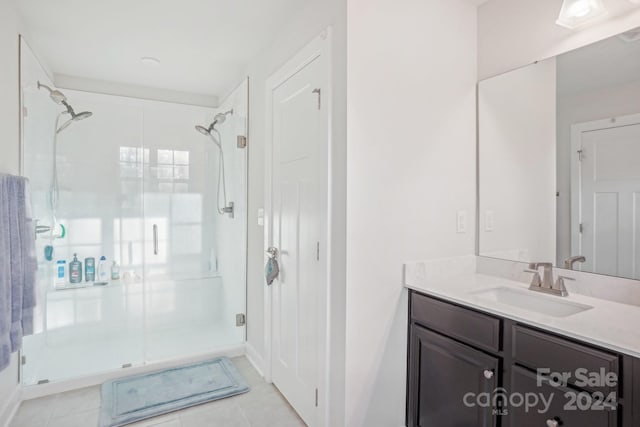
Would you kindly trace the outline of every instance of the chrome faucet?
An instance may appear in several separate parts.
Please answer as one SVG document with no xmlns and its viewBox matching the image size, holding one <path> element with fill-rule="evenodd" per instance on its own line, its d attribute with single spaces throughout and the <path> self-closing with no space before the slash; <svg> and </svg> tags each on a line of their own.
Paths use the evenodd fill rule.
<svg viewBox="0 0 640 427">
<path fill-rule="evenodd" d="M 582 256 L 574 256 L 568 258 L 564 260 L 564 268 L 569 270 L 573 270 L 574 268 L 573 269 L 574 264 L 578 262 L 582 263 L 586 262 L 586 257 Z"/>
<path fill-rule="evenodd" d="M 539 268 L 543 266 L 543 275 L 541 283 L 539 283 L 538 287 L 549 289 L 553 288 L 553 264 L 545 262 L 546 263 L 530 263 L 529 266 L 530 272 L 534 272 L 538 274 L 538 283 L 540 278 L 539 273 Z M 535 281 L 535 275 L 534 278 Z"/>
<path fill-rule="evenodd" d="M 565 286 L 565 280 L 576 280 L 572 278 L 564 276 L 559 276 L 556 282 L 553 281 L 553 263 L 530 263 L 529 268 L 524 272 L 534 273 L 529 289 L 533 291 L 541 292 L 564 297 L 568 296 L 568 292 Z M 539 270 L 540 267 L 543 267 L 543 275 L 541 279 Z"/>
</svg>

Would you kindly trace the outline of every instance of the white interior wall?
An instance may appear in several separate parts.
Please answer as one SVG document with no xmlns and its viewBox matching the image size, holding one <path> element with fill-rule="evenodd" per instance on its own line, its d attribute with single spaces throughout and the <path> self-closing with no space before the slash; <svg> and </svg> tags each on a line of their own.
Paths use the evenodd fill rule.
<svg viewBox="0 0 640 427">
<path fill-rule="evenodd" d="M 19 136 L 19 82 L 19 33 L 21 25 L 17 15 L 8 0 L 0 0 L 0 55 L 2 62 L 0 69 L 0 173 L 18 174 L 20 161 Z M 10 365 L 0 373 L 0 426 L 6 422 L 16 402 L 19 391 L 18 382 L 18 359 L 17 354 L 13 354 Z"/>
<path fill-rule="evenodd" d="M 556 243 L 556 59 L 552 58 L 481 82 L 478 89 L 479 149 L 480 242 L 479 253 L 483 255 L 522 261 L 555 262 Z M 492 223 L 487 230 L 487 220 Z"/>
<path fill-rule="evenodd" d="M 479 7 L 478 16 L 478 73 L 480 80 L 539 60 L 546 59 L 628 30 L 640 26 L 640 8 L 627 0 L 605 0 L 609 13 L 608 17 L 592 25 L 574 30 L 566 29 L 555 24 L 561 7 L 561 0 L 490 0 Z"/>
<path fill-rule="evenodd" d="M 348 0 L 348 127 L 347 336 L 346 426 L 397 427 L 405 424 L 407 293 L 402 284 L 402 265 L 405 261 L 474 254 L 475 176 L 476 6 L 465 0 L 394 1 L 390 0 Z M 456 233 L 456 216 L 459 209 L 467 213 L 467 233 Z"/>
<path fill-rule="evenodd" d="M 571 252 L 571 194 L 571 128 L 573 124 L 627 115 L 640 113 L 640 81 L 614 86 L 577 94 L 558 95 L 557 153 L 558 165 L 557 185 L 559 190 L 557 225 L 558 232 L 557 249 L 558 265 L 562 265 L 564 259 L 577 254 Z"/>
<path fill-rule="evenodd" d="M 270 46 L 248 66 L 250 102 L 249 112 L 248 263 L 247 309 L 247 344 L 249 356 L 263 370 L 265 357 L 264 300 L 265 285 L 264 274 L 264 228 L 258 224 L 258 210 L 264 206 L 265 194 L 265 158 L 266 80 L 297 52 L 328 27 L 332 26 L 331 79 L 332 90 L 331 110 L 332 140 L 330 150 L 330 216 L 331 221 L 330 240 L 331 249 L 330 270 L 330 353 L 331 376 L 327 390 L 320 390 L 320 400 L 326 402 L 324 415 L 328 417 L 326 425 L 337 426 L 344 425 L 344 339 L 345 299 L 346 159 L 346 0 L 329 0 L 313 2 L 285 26 Z"/>
</svg>

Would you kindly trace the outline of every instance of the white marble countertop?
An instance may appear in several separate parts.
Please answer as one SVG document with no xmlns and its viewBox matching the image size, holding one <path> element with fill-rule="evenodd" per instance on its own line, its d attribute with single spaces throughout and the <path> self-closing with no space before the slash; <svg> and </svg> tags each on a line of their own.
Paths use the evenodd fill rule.
<svg viewBox="0 0 640 427">
<path fill-rule="evenodd" d="M 530 325 L 535 327 L 636 357 L 640 359 L 640 307 L 586 296 L 573 293 L 566 297 L 562 297 L 527 291 L 528 285 L 503 278 L 482 274 L 467 273 L 431 281 L 424 278 L 406 277 L 405 282 L 406 287 L 429 295 Z M 534 307 L 530 310 L 498 302 L 490 301 L 484 296 L 476 294 L 480 291 L 501 287 L 522 290 L 533 293 L 537 298 L 546 298 L 556 301 L 565 301 L 592 306 L 593 308 L 565 317 L 554 317 L 536 312 Z"/>
</svg>

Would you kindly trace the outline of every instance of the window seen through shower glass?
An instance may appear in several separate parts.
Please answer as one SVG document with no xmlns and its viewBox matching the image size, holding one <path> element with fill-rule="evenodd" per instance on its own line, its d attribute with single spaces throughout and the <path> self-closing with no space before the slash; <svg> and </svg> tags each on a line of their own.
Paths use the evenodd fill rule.
<svg viewBox="0 0 640 427">
<path fill-rule="evenodd" d="M 119 148 L 120 174 L 121 178 L 142 178 L 144 172 L 148 170 L 150 149 L 145 149 L 138 147 L 130 147 L 122 146 Z"/>
<path fill-rule="evenodd" d="M 189 180 L 189 151 L 170 150 L 164 149 L 157 149 L 157 179 L 174 180 Z"/>
</svg>

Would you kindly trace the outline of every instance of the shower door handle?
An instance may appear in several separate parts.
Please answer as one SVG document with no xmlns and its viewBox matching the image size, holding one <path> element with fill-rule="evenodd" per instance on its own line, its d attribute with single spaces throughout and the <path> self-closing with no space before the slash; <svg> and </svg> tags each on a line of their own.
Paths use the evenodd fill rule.
<svg viewBox="0 0 640 427">
<path fill-rule="evenodd" d="M 157 224 L 154 224 L 153 227 L 153 249 L 154 255 L 158 255 L 158 228 Z"/>
</svg>

